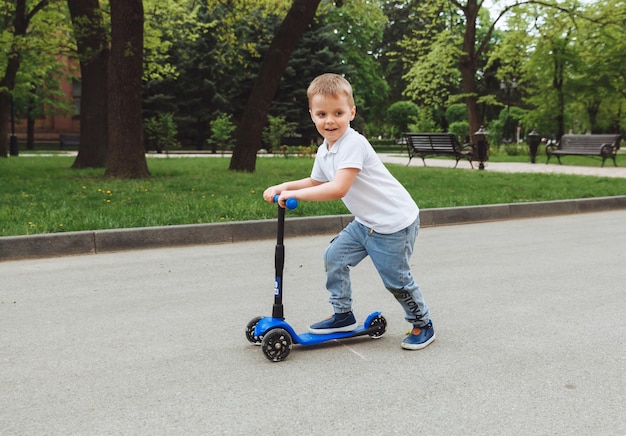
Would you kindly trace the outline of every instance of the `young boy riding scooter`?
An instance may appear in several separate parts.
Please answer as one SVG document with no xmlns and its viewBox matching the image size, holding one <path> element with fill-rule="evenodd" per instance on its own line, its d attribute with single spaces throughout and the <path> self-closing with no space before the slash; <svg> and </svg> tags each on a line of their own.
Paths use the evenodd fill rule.
<svg viewBox="0 0 626 436">
<path fill-rule="evenodd" d="M 334 315 L 309 327 L 309 333 L 316 334 L 353 331 L 359 326 L 352 311 L 352 296 L 350 269 L 366 257 L 370 257 L 385 286 L 403 307 L 406 319 L 413 327 L 401 345 L 404 349 L 417 350 L 428 346 L 436 337 L 423 296 L 410 271 L 410 261 L 419 227 L 419 209 L 409 193 L 385 167 L 366 138 L 351 128 L 349 123 L 355 118 L 356 110 L 350 83 L 340 75 L 328 73 L 314 78 L 307 91 L 311 118 L 324 141 L 318 150 L 310 177 L 287 182 L 267 188 L 263 194 L 264 200 L 272 204 L 277 194 L 279 206 L 284 207 L 288 197 L 304 201 L 328 201 L 341 199 L 355 218 L 333 240 L 325 252 L 326 287 L 330 293 L 329 301 L 334 308 Z"/>
</svg>

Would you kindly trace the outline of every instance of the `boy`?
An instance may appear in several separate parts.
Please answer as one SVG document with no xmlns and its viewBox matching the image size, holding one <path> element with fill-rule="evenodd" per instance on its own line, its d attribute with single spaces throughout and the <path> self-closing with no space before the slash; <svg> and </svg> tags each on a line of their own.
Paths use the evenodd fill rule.
<svg viewBox="0 0 626 436">
<path fill-rule="evenodd" d="M 409 263 L 419 226 L 419 209 L 407 191 L 386 169 L 367 140 L 349 126 L 356 113 L 351 84 L 340 75 L 327 73 L 314 79 L 307 90 L 311 118 L 324 141 L 318 150 L 310 177 L 283 183 L 266 189 L 262 197 L 272 204 L 275 195 L 279 195 L 278 202 L 284 208 L 286 199 L 291 198 L 306 201 L 326 201 L 341 199 L 355 217 L 331 243 L 325 252 L 326 287 L 330 293 L 329 301 L 334 308 L 334 316 L 310 326 L 309 331 L 314 334 L 351 331 L 357 328 L 358 324 L 352 312 L 350 269 L 369 255 L 385 286 L 404 308 L 407 320 L 414 326 L 401 344 L 403 349 L 415 350 L 424 348 L 436 338 L 428 310 L 418 285 L 414 282 Z"/>
</svg>

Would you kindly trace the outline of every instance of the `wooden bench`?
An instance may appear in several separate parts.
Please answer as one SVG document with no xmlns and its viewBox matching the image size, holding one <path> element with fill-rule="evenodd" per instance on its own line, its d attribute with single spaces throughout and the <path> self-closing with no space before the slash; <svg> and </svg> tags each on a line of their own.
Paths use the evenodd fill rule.
<svg viewBox="0 0 626 436">
<path fill-rule="evenodd" d="M 62 149 L 66 146 L 77 146 L 77 148 L 80 144 L 80 135 L 78 134 L 60 134 L 59 139 L 60 149 Z"/>
<path fill-rule="evenodd" d="M 404 136 L 408 150 L 409 158 L 408 166 L 414 156 L 418 156 L 423 159 L 424 166 L 426 166 L 425 159 L 428 156 L 453 156 L 456 160 L 455 169 L 460 159 L 467 159 L 472 167 L 473 150 L 469 144 L 461 145 L 454 134 L 450 133 L 405 133 Z"/>
<path fill-rule="evenodd" d="M 611 158 L 616 166 L 616 154 L 620 147 L 620 143 L 622 139 L 622 135 L 616 134 L 588 134 L 582 135 L 566 134 L 561 137 L 559 144 L 551 144 L 546 146 L 547 162 L 548 164 L 551 157 L 556 156 L 560 165 L 562 163 L 560 157 L 567 155 L 592 156 L 597 156 L 602 158 L 602 162 L 601 166 L 604 166 L 606 158 Z"/>
</svg>

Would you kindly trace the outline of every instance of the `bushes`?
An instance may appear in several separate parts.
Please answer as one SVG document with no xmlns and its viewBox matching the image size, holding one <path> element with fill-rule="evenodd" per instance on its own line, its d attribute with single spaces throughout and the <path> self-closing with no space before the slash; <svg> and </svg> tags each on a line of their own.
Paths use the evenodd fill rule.
<svg viewBox="0 0 626 436">
<path fill-rule="evenodd" d="M 207 141 L 213 153 L 216 153 L 218 146 L 221 150 L 222 154 L 233 147 L 233 134 L 236 128 L 233 123 L 230 115 L 220 114 L 211 124 L 211 136 Z"/>
<path fill-rule="evenodd" d="M 173 114 L 169 113 L 162 113 L 150 118 L 146 119 L 144 123 L 144 130 L 148 144 L 148 149 L 155 149 L 158 153 L 167 152 L 172 149 L 177 149 L 181 147 L 180 143 L 176 138 L 178 133 L 176 124 L 173 119 Z"/>
</svg>

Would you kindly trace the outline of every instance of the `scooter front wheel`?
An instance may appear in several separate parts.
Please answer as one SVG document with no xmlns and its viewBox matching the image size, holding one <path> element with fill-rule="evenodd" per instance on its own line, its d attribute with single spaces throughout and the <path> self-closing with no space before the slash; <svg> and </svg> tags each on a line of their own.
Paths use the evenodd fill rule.
<svg viewBox="0 0 626 436">
<path fill-rule="evenodd" d="M 249 342 L 255 345 L 260 345 L 263 339 L 263 335 L 257 336 L 255 334 L 255 329 L 258 322 L 263 318 L 260 316 L 254 318 L 248 323 L 246 327 L 245 332 L 246 337 Z"/>
<path fill-rule="evenodd" d="M 264 334 L 261 345 L 263 353 L 268 360 L 275 362 L 281 361 L 287 358 L 292 348 L 293 340 L 289 332 L 280 328 L 274 328 Z"/>
<path fill-rule="evenodd" d="M 387 323 L 385 318 L 381 315 L 378 315 L 372 320 L 370 324 L 370 328 L 377 327 L 377 329 L 368 335 L 372 338 L 375 339 L 382 337 L 386 330 Z"/>
</svg>

